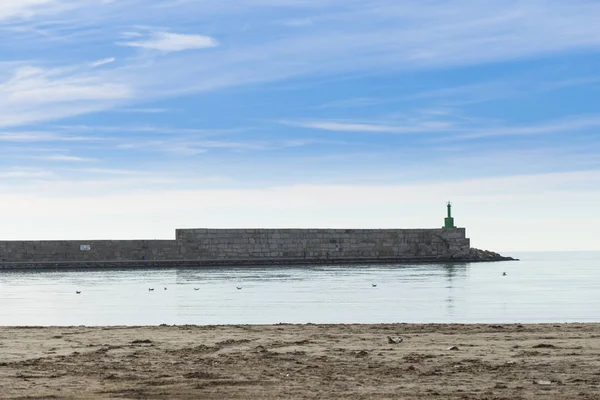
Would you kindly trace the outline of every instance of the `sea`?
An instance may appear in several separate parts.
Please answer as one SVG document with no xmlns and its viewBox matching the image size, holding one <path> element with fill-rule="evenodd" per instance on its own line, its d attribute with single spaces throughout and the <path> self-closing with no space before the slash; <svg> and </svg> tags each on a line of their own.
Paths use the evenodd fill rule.
<svg viewBox="0 0 600 400">
<path fill-rule="evenodd" d="M 128 269 L 0 271 L 0 326 L 109 326 L 259 324 L 300 323 L 535 323 L 600 322 L 600 252 L 517 252 L 504 254 L 521 259 L 518 261 L 475 263 L 394 265 L 279 266 L 190 269 Z"/>
</svg>

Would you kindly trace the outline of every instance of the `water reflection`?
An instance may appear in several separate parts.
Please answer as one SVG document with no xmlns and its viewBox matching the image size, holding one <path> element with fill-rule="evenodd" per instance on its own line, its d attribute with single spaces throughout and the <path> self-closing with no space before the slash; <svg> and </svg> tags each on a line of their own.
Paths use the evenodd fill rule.
<svg viewBox="0 0 600 400">
<path fill-rule="evenodd" d="M 423 265 L 395 265 L 223 268 L 158 270 L 138 269 L 106 270 L 76 270 L 0 272 L 0 325 L 121 325 L 267 323 L 289 322 L 304 323 L 446 322 L 587 321 L 598 319 L 596 310 L 600 305 L 600 280 L 594 258 L 587 256 L 578 258 L 571 253 L 562 259 L 552 255 L 521 256 L 522 261 L 517 263 L 449 264 Z M 570 274 L 561 273 L 566 264 Z M 501 276 L 503 271 L 509 272 L 506 277 Z"/>
<path fill-rule="evenodd" d="M 442 265 L 446 272 L 448 295 L 446 299 L 447 312 L 450 317 L 454 317 L 454 278 L 464 279 L 467 273 L 468 264 L 464 263 L 457 263 L 453 264 L 449 263 Z"/>
</svg>

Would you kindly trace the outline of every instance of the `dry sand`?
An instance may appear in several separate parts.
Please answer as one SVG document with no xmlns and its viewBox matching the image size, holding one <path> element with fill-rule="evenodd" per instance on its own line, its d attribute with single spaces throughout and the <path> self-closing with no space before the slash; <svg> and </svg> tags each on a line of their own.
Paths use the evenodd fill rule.
<svg viewBox="0 0 600 400">
<path fill-rule="evenodd" d="M 520 325 L 308 325 L 194 327 L 186 326 L 91 328 L 86 327 L 38 328 L 0 328 L 0 398 L 62 399 L 67 398 L 123 398 L 268 399 L 285 398 L 360 399 L 400 398 L 413 399 L 600 399 L 600 324 Z M 401 344 L 388 343 L 388 336 L 404 338 Z"/>
</svg>

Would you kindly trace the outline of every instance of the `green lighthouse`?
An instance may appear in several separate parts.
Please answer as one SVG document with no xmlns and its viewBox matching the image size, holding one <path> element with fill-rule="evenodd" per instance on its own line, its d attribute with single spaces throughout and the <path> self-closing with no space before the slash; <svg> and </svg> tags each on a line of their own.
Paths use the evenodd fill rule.
<svg viewBox="0 0 600 400">
<path fill-rule="evenodd" d="M 448 202 L 447 205 L 447 216 L 444 221 L 445 222 L 443 228 L 456 228 L 456 226 L 454 224 L 454 220 L 451 214 L 451 208 L 452 206 L 450 202 Z"/>
</svg>

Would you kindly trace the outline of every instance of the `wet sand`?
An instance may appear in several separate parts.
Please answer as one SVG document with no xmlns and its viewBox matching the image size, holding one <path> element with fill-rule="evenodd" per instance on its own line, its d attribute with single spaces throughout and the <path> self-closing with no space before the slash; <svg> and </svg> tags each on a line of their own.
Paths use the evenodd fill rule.
<svg viewBox="0 0 600 400">
<path fill-rule="evenodd" d="M 26 328 L 0 328 L 0 399 L 34 398 L 39 399 L 102 398 L 278 399 L 282 398 L 335 399 L 600 399 L 600 324 L 500 325 L 419 325 L 414 324 L 374 325 L 309 325 L 244 326 L 240 325 L 204 327 L 184 326 L 90 328 L 86 327 Z M 390 343 L 389 337 L 403 339 L 401 343 Z"/>
</svg>

